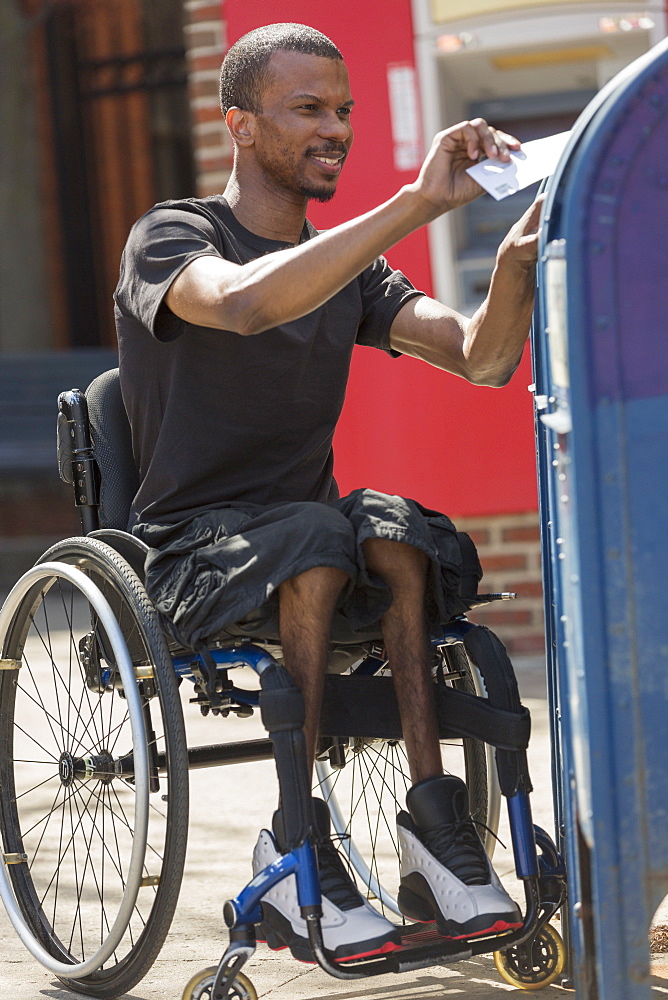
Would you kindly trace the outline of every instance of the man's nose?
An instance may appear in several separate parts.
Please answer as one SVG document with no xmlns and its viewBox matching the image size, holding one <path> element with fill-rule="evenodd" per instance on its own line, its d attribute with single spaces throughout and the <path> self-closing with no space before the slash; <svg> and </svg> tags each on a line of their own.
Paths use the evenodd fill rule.
<svg viewBox="0 0 668 1000">
<path fill-rule="evenodd" d="M 319 133 L 321 137 L 341 142 L 347 141 L 351 134 L 351 130 L 350 123 L 346 120 L 342 119 L 337 113 L 333 113 L 326 116 L 324 120 L 320 123 Z"/>
</svg>

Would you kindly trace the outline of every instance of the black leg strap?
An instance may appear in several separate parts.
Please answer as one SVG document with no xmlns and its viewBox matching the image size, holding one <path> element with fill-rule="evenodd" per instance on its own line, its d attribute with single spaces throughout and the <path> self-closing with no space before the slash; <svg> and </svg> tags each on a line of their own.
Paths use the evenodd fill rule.
<svg viewBox="0 0 668 1000">
<path fill-rule="evenodd" d="M 482 675 L 490 704 L 507 712 L 519 714 L 526 711 L 521 704 L 516 677 L 510 660 L 503 644 L 495 634 L 483 626 L 479 626 L 468 631 L 463 640 L 467 653 Z M 497 742 L 496 759 L 500 785 L 504 795 L 512 798 L 520 789 L 528 793 L 532 790 L 525 748 L 509 749 L 499 747 Z"/>
<path fill-rule="evenodd" d="M 304 842 L 314 826 L 310 776 L 307 763 L 306 745 L 303 730 L 305 715 L 303 698 L 286 669 L 277 663 L 266 669 L 261 675 L 260 709 L 263 723 L 272 740 L 279 784 L 285 840 L 284 848 L 289 850 Z"/>
</svg>

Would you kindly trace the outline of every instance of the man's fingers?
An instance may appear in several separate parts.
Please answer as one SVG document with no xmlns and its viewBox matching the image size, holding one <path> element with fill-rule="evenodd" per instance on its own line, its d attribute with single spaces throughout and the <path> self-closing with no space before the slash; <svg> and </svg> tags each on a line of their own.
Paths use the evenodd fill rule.
<svg viewBox="0 0 668 1000">
<path fill-rule="evenodd" d="M 524 214 L 524 229 L 529 230 L 532 228 L 536 229 L 538 227 L 543 203 L 545 199 L 545 194 L 540 194 Z"/>
<path fill-rule="evenodd" d="M 515 241 L 515 259 L 533 262 L 537 261 L 538 252 L 539 236 L 538 232 L 518 237 Z"/>
<path fill-rule="evenodd" d="M 506 146 L 511 149 L 516 150 L 521 147 L 521 142 L 516 137 L 497 129 L 493 129 L 497 138 L 497 143 L 500 141 Z"/>
<path fill-rule="evenodd" d="M 518 237 L 516 241 L 517 246 L 525 248 L 530 247 L 537 245 L 539 233 L 535 232 Z"/>
<path fill-rule="evenodd" d="M 451 130 L 447 130 L 443 135 L 456 138 L 466 146 L 466 155 L 471 161 L 478 161 L 482 155 L 507 162 L 510 157 L 510 149 L 520 149 L 520 142 L 514 137 L 500 130 L 494 129 L 483 118 L 477 118 L 470 121 L 462 122 Z"/>
<path fill-rule="evenodd" d="M 478 159 L 482 153 L 491 158 L 503 158 L 507 150 L 503 142 L 497 143 L 496 135 L 484 119 L 475 118 L 468 125 L 470 132 L 468 153 L 470 159 Z"/>
<path fill-rule="evenodd" d="M 483 119 L 475 119 L 470 123 L 475 129 L 480 141 L 480 148 L 488 157 L 498 159 L 507 162 L 510 158 L 510 149 L 520 149 L 520 142 L 514 137 L 502 131 L 492 127 Z"/>
<path fill-rule="evenodd" d="M 481 152 L 484 151 L 484 145 L 482 144 L 480 132 L 475 122 L 465 122 L 462 127 L 462 137 L 466 144 L 466 150 L 468 158 L 475 161 L 479 159 Z"/>
</svg>

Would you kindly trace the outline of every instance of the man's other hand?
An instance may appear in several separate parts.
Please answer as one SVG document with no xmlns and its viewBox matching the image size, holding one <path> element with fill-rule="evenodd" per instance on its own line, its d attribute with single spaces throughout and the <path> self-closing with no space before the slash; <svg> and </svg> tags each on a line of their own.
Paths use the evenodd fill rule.
<svg viewBox="0 0 668 1000">
<path fill-rule="evenodd" d="M 497 255 L 498 264 L 511 263 L 522 267 L 528 271 L 532 270 L 537 260 L 540 216 L 545 196 L 540 194 L 515 224 L 511 228 L 500 245 Z"/>
<path fill-rule="evenodd" d="M 447 211 L 466 204 L 484 193 L 483 188 L 467 174 L 466 170 L 485 156 L 509 162 L 509 149 L 518 150 L 521 144 L 517 139 L 491 127 L 484 119 L 478 118 L 449 127 L 436 135 L 413 188 L 426 202 L 431 218 L 435 218 Z"/>
</svg>

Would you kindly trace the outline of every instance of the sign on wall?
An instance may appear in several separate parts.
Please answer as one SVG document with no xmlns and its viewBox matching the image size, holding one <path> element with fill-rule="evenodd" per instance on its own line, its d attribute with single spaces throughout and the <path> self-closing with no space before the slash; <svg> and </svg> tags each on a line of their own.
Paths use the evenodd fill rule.
<svg viewBox="0 0 668 1000">
<path fill-rule="evenodd" d="M 418 170 L 422 162 L 422 148 L 420 124 L 420 113 L 415 76 L 415 68 L 410 64 L 390 64 L 387 68 L 387 75 L 392 131 L 394 167 L 397 171 Z"/>
</svg>

